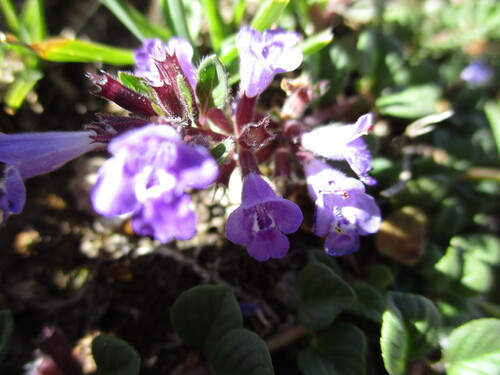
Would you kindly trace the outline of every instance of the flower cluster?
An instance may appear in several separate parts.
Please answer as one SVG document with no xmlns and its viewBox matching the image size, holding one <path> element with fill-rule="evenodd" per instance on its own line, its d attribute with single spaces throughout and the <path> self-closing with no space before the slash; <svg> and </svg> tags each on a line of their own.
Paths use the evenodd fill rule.
<svg viewBox="0 0 500 375">
<path fill-rule="evenodd" d="M 196 232 L 196 217 L 190 195 L 191 189 L 205 189 L 214 182 L 227 187 L 232 173 L 239 164 L 242 174 L 241 205 L 229 214 L 226 224 L 226 236 L 233 243 L 246 246 L 248 254 L 259 261 L 284 257 L 291 247 L 287 235 L 298 231 L 304 216 L 297 204 L 278 195 L 262 174 L 259 165 L 274 160 L 274 175 L 291 182 L 294 161 L 299 160 L 303 165 L 310 194 L 316 203 L 314 230 L 318 236 L 325 237 L 325 250 L 332 255 L 343 255 L 358 250 L 359 236 L 376 232 L 380 224 L 380 211 L 373 198 L 366 194 L 364 184 L 374 184 L 375 180 L 370 177 L 371 155 L 361 136 L 371 129 L 373 120 L 371 115 L 362 116 L 354 125 L 326 126 L 310 130 L 300 119 L 309 104 L 320 92 L 305 80 L 287 86 L 289 91 L 281 118 L 273 118 L 257 110 L 258 97 L 271 83 L 277 74 L 293 71 L 301 64 L 303 57 L 298 44 L 299 34 L 278 29 L 261 32 L 245 26 L 237 35 L 236 44 L 240 57 L 240 87 L 234 101 L 230 103 L 227 73 L 215 55 L 201 61 L 199 73 L 192 62 L 193 48 L 185 39 L 174 37 L 165 43 L 158 39 L 147 40 L 134 54 L 136 68 L 133 74 L 122 72 L 116 77 L 103 73 L 89 76 L 97 88 L 94 94 L 114 102 L 129 112 L 132 116 L 111 116 L 101 114 L 81 132 L 22 135 L 0 135 L 0 162 L 4 163 L 0 183 L 0 206 L 5 220 L 9 213 L 20 213 L 25 197 L 23 179 L 51 171 L 71 159 L 86 152 L 106 147 L 111 155 L 98 172 L 98 179 L 91 192 L 91 200 L 97 213 L 107 216 L 129 216 L 135 233 L 152 236 L 162 243 L 193 238 Z M 325 163 L 320 158 L 347 162 L 359 179 L 348 176 Z"/>
</svg>

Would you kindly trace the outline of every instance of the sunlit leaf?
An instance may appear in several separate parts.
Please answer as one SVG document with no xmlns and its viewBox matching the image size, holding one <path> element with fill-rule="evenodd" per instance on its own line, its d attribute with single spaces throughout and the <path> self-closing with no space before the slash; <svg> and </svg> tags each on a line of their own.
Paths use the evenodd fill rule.
<svg viewBox="0 0 500 375">
<path fill-rule="evenodd" d="M 443 358 L 447 371 L 447 375 L 488 375 L 500 373 L 500 332 L 500 320 L 491 318 L 484 318 L 471 321 L 455 329 L 448 338 L 449 342 L 448 346 L 444 350 L 444 354 Z"/>
</svg>

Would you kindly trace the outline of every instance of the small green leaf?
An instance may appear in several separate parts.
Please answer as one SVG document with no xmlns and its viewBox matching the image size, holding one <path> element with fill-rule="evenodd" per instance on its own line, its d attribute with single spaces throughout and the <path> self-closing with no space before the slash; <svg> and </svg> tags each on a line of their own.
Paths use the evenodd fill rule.
<svg viewBox="0 0 500 375">
<path fill-rule="evenodd" d="M 413 86 L 401 91 L 382 96 L 378 99 L 375 104 L 380 114 L 403 118 L 420 118 L 435 113 L 437 103 L 441 96 L 441 90 L 438 86 L 429 84 L 430 85 Z"/>
<path fill-rule="evenodd" d="M 347 310 L 355 314 L 371 320 L 377 323 L 381 322 L 383 313 L 385 308 L 385 300 L 383 294 L 376 288 L 365 282 L 359 280 L 352 283 L 351 285 L 357 297 L 356 301 L 350 306 Z"/>
<path fill-rule="evenodd" d="M 0 365 L 6 352 L 11 339 L 14 326 L 11 310 L 1 310 L 0 313 Z"/>
<path fill-rule="evenodd" d="M 484 105 L 484 111 L 488 120 L 490 124 L 491 129 L 496 145 L 499 157 L 500 155 L 500 100 L 495 101 L 491 100 Z"/>
<path fill-rule="evenodd" d="M 297 45 L 301 49 L 304 56 L 309 56 L 318 52 L 327 46 L 333 41 L 334 37 L 333 33 L 329 28 L 320 32 L 309 37 Z"/>
<path fill-rule="evenodd" d="M 375 265 L 369 266 L 366 272 L 366 278 L 367 282 L 376 287 L 379 291 L 384 291 L 390 286 L 394 283 L 395 279 L 394 275 L 392 271 L 388 266 L 381 264 L 377 264 Z"/>
<path fill-rule="evenodd" d="M 418 295 L 390 292 L 388 295 L 388 301 L 387 308 L 382 317 L 381 342 L 382 355 L 386 370 L 392 375 L 406 374 L 406 361 L 411 358 L 419 358 L 431 350 L 437 342 L 439 332 L 441 325 L 441 317 L 437 309 L 433 303 L 425 297 Z"/>
<path fill-rule="evenodd" d="M 7 90 L 5 94 L 4 101 L 8 109 L 9 113 L 15 113 L 23 103 L 27 95 L 32 91 L 36 84 L 43 76 L 42 72 L 36 69 L 27 69 L 21 73 L 11 85 L 9 85 Z"/>
<path fill-rule="evenodd" d="M 298 312 L 298 320 L 306 327 L 312 329 L 319 329 L 324 328 L 330 325 L 338 314 L 352 304 L 355 299 L 355 295 L 352 289 L 326 265 L 315 261 L 308 264 L 304 267 L 300 274 L 298 282 L 301 301 L 301 305 Z"/>
<path fill-rule="evenodd" d="M 214 50 L 219 51 L 222 42 L 228 34 L 228 28 L 223 19 L 220 11 L 219 4 L 217 0 L 202 0 L 204 8 L 208 22 L 208 29 Z"/>
<path fill-rule="evenodd" d="M 100 375 L 135 375 L 139 374 L 140 368 L 140 358 L 136 351 L 126 342 L 116 337 L 101 334 L 92 341 L 92 354 L 98 369 Z"/>
<path fill-rule="evenodd" d="M 109 46 L 102 44 L 75 39 L 70 39 L 59 37 L 47 39 L 41 42 L 31 44 L 28 46 L 43 59 L 55 62 L 101 62 L 114 65 L 129 65 L 133 63 L 132 51 L 130 50 Z"/>
<path fill-rule="evenodd" d="M 366 340 L 362 331 L 355 326 L 349 323 L 335 323 L 326 329 L 319 332 L 316 340 L 317 346 L 321 351 L 333 364 L 339 375 L 364 375 L 366 371 L 365 364 Z"/>
<path fill-rule="evenodd" d="M 322 263 L 326 265 L 336 274 L 340 276 L 342 272 L 338 263 L 335 258 L 327 254 L 324 250 L 314 248 L 307 251 L 307 256 L 309 263 L 314 261 Z"/>
<path fill-rule="evenodd" d="M 189 118 L 193 120 L 195 116 L 194 105 L 194 99 L 192 95 L 192 92 L 188 86 L 189 85 L 186 81 L 183 75 L 179 74 L 177 77 L 177 86 L 179 90 L 181 103 L 182 103 L 184 108 L 188 112 Z"/>
<path fill-rule="evenodd" d="M 307 375 L 335 375 L 339 374 L 331 360 L 330 360 L 319 350 L 313 347 L 309 347 L 305 349 L 300 351 L 297 360 L 297 364 L 301 372 Z"/>
<path fill-rule="evenodd" d="M 500 373 L 500 320 L 492 318 L 484 318 L 471 321 L 459 327 L 453 331 L 449 337 L 449 345 L 444 350 L 444 361 L 448 375 L 488 375 Z"/>
<path fill-rule="evenodd" d="M 196 89 L 197 95 L 201 104 L 201 109 L 202 113 L 207 113 L 208 109 L 215 107 L 222 109 L 227 103 L 229 95 L 229 85 L 226 70 L 217 56 L 213 55 L 204 59 L 198 67 L 198 83 Z"/>
<path fill-rule="evenodd" d="M 274 372 L 270 355 L 267 347 L 263 340 L 255 333 L 243 328 L 236 328 L 227 332 L 218 340 L 210 351 L 210 357 L 215 371 L 212 375 L 274 375 Z"/>
<path fill-rule="evenodd" d="M 231 138 L 226 138 L 211 150 L 211 153 L 214 158 L 217 162 L 218 165 L 222 165 L 228 163 L 230 159 L 229 158 L 230 155 L 234 148 L 234 142 Z"/>
<path fill-rule="evenodd" d="M 243 322 L 239 306 L 233 294 L 229 288 L 224 286 L 202 285 L 193 288 L 183 293 L 175 302 L 171 310 L 171 319 L 172 325 L 176 333 L 185 341 L 189 344 L 196 347 L 202 348 L 211 346 L 227 332 L 232 329 L 243 327 Z"/>
</svg>

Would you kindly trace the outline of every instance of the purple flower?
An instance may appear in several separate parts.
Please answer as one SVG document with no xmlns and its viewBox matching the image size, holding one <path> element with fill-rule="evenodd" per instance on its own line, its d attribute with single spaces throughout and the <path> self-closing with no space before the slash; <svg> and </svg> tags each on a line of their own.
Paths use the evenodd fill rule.
<svg viewBox="0 0 500 375">
<path fill-rule="evenodd" d="M 98 173 L 98 179 L 91 193 L 93 205 L 97 212 L 106 216 L 115 216 L 125 214 L 132 215 L 132 227 L 138 234 L 151 235 L 163 243 L 170 242 L 174 237 L 182 240 L 192 238 L 196 232 L 196 218 L 191 205 L 191 198 L 184 192 L 189 188 L 205 188 L 215 180 L 218 174 L 217 165 L 207 149 L 201 146 L 191 146 L 184 143 L 177 132 L 169 126 L 149 125 L 142 128 L 124 133 L 111 141 L 107 149 L 114 156 L 104 163 Z"/>
<path fill-rule="evenodd" d="M 285 234 L 293 233 L 298 229 L 303 219 L 302 213 L 299 207 L 294 203 L 276 195 L 272 188 L 256 173 L 252 172 L 246 175 L 243 180 L 242 203 L 238 208 L 229 215 L 226 225 L 226 235 L 229 240 L 237 244 L 247 245 L 247 253 L 258 261 L 265 261 L 271 258 L 283 258 L 289 250 L 289 242 Z"/>
<path fill-rule="evenodd" d="M 381 218 L 380 210 L 373 198 L 365 193 L 364 184 L 354 178 L 347 177 L 342 173 L 330 167 L 317 159 L 313 159 L 305 165 L 305 170 L 309 191 L 315 202 L 316 208 L 314 219 L 314 233 L 321 237 L 326 237 L 325 244 L 325 249 L 328 254 L 335 256 L 345 255 L 359 250 L 359 236 L 377 232 L 380 226 Z"/>
<path fill-rule="evenodd" d="M 343 125 L 339 126 L 335 125 L 329 125 L 320 127 L 315 129 L 310 132 L 302 134 L 301 141 L 303 147 L 317 155 L 333 160 L 346 160 L 352 169 L 360 178 L 364 182 L 369 185 L 373 185 L 377 181 L 368 175 L 372 167 L 372 160 L 370 151 L 361 136 L 368 133 L 373 126 L 373 116 L 369 113 L 360 117 L 355 124 Z"/>
<path fill-rule="evenodd" d="M 0 222 L 4 224 L 10 213 L 18 214 L 22 211 L 26 198 L 26 193 L 23 179 L 32 177 L 53 171 L 69 161 L 89 151 L 102 147 L 102 144 L 94 143 L 92 137 L 95 133 L 86 131 L 78 132 L 55 132 L 14 134 L 8 135 L 0 132 L 0 164 L 2 164 L 0 183 Z"/>
<path fill-rule="evenodd" d="M 182 70 L 194 90 L 197 84 L 197 76 L 196 69 L 191 61 L 193 56 L 193 49 L 190 43 L 182 37 L 171 37 L 166 44 L 158 38 L 146 40 L 142 46 L 134 51 L 134 60 L 136 65 L 135 74 L 146 78 L 153 82 L 161 81 L 160 74 L 155 64 L 154 60 L 163 61 L 167 53 L 170 55 L 175 54 Z"/>
<path fill-rule="evenodd" d="M 486 62 L 482 60 L 475 60 L 463 70 L 460 75 L 461 79 L 473 86 L 481 86 L 486 84 L 492 81 L 494 77 L 494 72 L 492 67 Z"/>
<path fill-rule="evenodd" d="M 240 89 L 249 97 L 253 97 L 263 92 L 272 81 L 276 74 L 293 71 L 301 64 L 303 57 L 301 50 L 296 45 L 299 40 L 298 34 L 294 32 L 287 32 L 281 29 L 271 30 L 265 30 L 263 34 L 256 30 L 249 27 L 243 27 L 239 32 L 236 38 L 236 44 L 240 57 Z"/>
</svg>

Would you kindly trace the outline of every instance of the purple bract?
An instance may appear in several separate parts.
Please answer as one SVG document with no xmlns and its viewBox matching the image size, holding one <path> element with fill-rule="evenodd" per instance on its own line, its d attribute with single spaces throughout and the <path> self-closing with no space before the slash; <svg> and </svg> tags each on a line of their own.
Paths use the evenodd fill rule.
<svg viewBox="0 0 500 375">
<path fill-rule="evenodd" d="M 192 238 L 196 231 L 196 218 L 191 205 L 191 198 L 184 192 L 189 188 L 204 188 L 214 182 L 218 174 L 217 165 L 206 148 L 199 146 L 191 146 L 184 143 L 176 131 L 168 126 L 149 125 L 142 128 L 124 133 L 111 141 L 108 148 L 113 157 L 106 161 L 99 171 L 97 182 L 93 188 L 91 196 L 94 207 L 97 212 L 106 216 L 114 216 L 131 213 L 133 229 L 139 234 L 153 236 L 164 244 L 175 238 L 182 240 Z"/>
<path fill-rule="evenodd" d="M 252 173 L 246 175 L 243 180 L 242 203 L 238 208 L 229 215 L 226 225 L 226 235 L 229 240 L 237 244 L 247 245 L 247 253 L 258 261 L 265 261 L 271 258 L 283 258 L 289 250 L 289 242 L 285 234 L 293 233 L 298 229 L 303 219 L 302 211 L 295 203 L 278 196 L 263 178 L 256 173 Z"/>
<path fill-rule="evenodd" d="M 377 232 L 380 228 L 381 216 L 380 210 L 375 201 L 370 195 L 366 194 L 364 184 L 353 178 L 347 177 L 342 173 L 330 167 L 319 160 L 314 159 L 305 164 L 305 170 L 309 191 L 315 201 L 316 207 L 314 222 L 314 233 L 321 237 L 326 237 L 325 244 L 325 249 L 328 254 L 336 256 L 348 254 L 357 251 L 359 247 L 359 236 Z"/>
<path fill-rule="evenodd" d="M 296 45 L 299 40 L 298 34 L 294 32 L 287 32 L 281 29 L 271 30 L 265 30 L 263 34 L 256 30 L 249 27 L 243 27 L 239 32 L 236 39 L 236 44 L 240 57 L 240 90 L 245 93 L 247 97 L 253 97 L 263 92 L 272 81 L 276 74 L 295 70 L 302 63 L 303 57 L 301 50 Z"/>
<path fill-rule="evenodd" d="M 53 171 L 69 161 L 89 151 L 103 147 L 101 143 L 93 143 L 93 132 L 81 131 L 79 132 L 55 132 L 16 134 L 8 135 L 0 132 L 0 164 L 4 164 L 1 172 L 0 185 L 0 223 L 4 223 L 10 213 L 18 214 L 22 211 L 26 198 L 26 193 L 23 179 L 32 177 Z"/>
<path fill-rule="evenodd" d="M 362 181 L 369 185 L 373 185 L 377 182 L 368 175 L 372 167 L 372 160 L 370 151 L 361 136 L 367 134 L 373 126 L 373 116 L 370 114 L 365 114 L 359 118 L 355 124 L 343 125 L 340 126 L 334 125 L 323 126 L 315 129 L 310 132 L 302 134 L 301 141 L 303 147 L 319 156 L 334 160 L 346 160 L 349 164 L 354 172 L 359 176 Z"/>
</svg>

